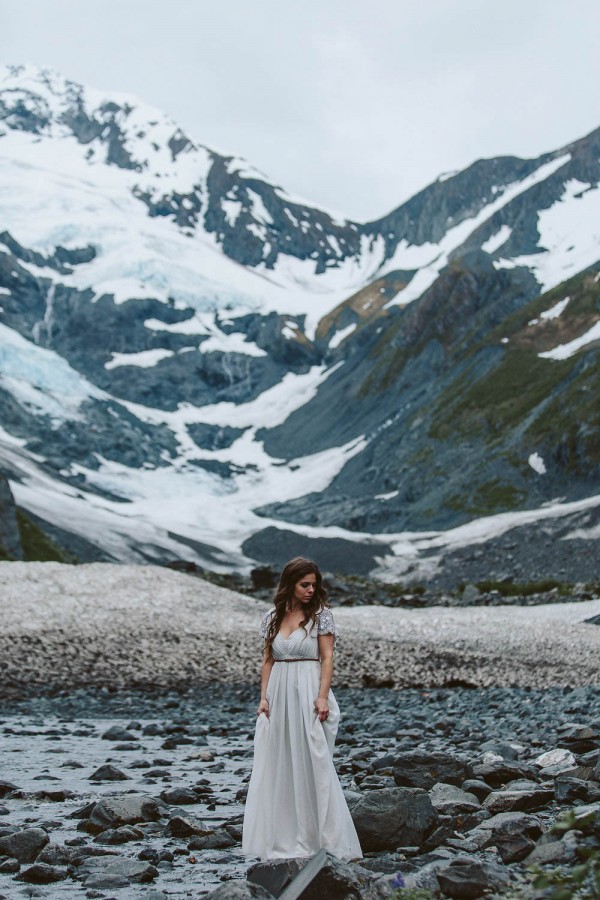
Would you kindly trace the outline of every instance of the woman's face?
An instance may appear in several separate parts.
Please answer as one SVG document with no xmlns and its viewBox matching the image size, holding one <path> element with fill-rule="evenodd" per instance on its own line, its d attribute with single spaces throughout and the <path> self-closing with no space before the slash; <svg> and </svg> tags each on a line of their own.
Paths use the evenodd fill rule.
<svg viewBox="0 0 600 900">
<path fill-rule="evenodd" d="M 310 602 L 314 594 L 316 587 L 316 575 L 313 573 L 309 573 L 301 578 L 295 585 L 293 599 L 294 603 L 304 604 Z"/>
</svg>

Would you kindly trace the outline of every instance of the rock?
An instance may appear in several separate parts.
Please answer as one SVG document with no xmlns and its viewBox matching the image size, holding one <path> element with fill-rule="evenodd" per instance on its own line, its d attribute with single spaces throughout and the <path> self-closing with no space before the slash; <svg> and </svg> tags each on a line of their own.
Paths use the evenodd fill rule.
<svg viewBox="0 0 600 900">
<path fill-rule="evenodd" d="M 478 603 L 481 598 L 481 593 L 477 587 L 473 584 L 470 583 L 465 586 L 461 596 L 461 605 L 470 605 Z"/>
<path fill-rule="evenodd" d="M 144 833 L 141 829 L 130 826 L 122 826 L 116 829 L 108 829 L 100 833 L 94 840 L 99 843 L 110 845 L 117 845 L 126 843 L 132 841 L 138 841 L 144 838 Z"/>
<path fill-rule="evenodd" d="M 58 866 L 70 864 L 76 851 L 72 848 L 67 847 L 51 842 L 46 845 L 39 854 L 35 860 L 39 863 L 45 863 L 52 866 Z"/>
<path fill-rule="evenodd" d="M 48 884 L 60 881 L 66 879 L 68 872 L 64 869 L 60 869 L 54 866 L 43 863 L 36 863 L 16 876 L 15 880 L 35 884 Z"/>
<path fill-rule="evenodd" d="M 0 798 L 4 798 L 8 794 L 19 789 L 18 786 L 9 781 L 4 780 L 0 779 Z"/>
<path fill-rule="evenodd" d="M 478 799 L 475 795 L 455 786 L 440 782 L 434 785 L 429 793 L 432 804 L 438 813 L 446 815 L 454 815 L 464 812 L 469 812 L 480 809 L 480 803 Z"/>
<path fill-rule="evenodd" d="M 477 778 L 481 779 L 494 788 L 498 788 L 510 781 L 517 778 L 532 776 L 535 780 L 538 776 L 537 769 L 525 763 L 513 761 L 499 760 L 494 762 L 476 764 L 473 768 L 473 772 Z"/>
<path fill-rule="evenodd" d="M 593 802 L 600 799 L 600 786 L 586 780 L 562 775 L 555 779 L 554 792 L 555 799 L 560 802 L 565 802 L 569 803 L 578 801 Z"/>
<path fill-rule="evenodd" d="M 557 840 L 555 836 L 547 835 L 543 835 L 541 839 L 537 842 L 531 853 L 525 858 L 528 866 L 533 865 L 558 864 L 567 862 L 573 859 L 574 855 L 574 848 L 565 843 L 564 840 Z"/>
<path fill-rule="evenodd" d="M 33 863 L 44 846 L 50 841 L 47 832 L 40 828 L 28 828 L 0 838 L 0 854 L 15 858 L 21 863 Z"/>
<path fill-rule="evenodd" d="M 173 788 L 162 791 L 160 794 L 160 798 L 166 803 L 173 805 L 187 805 L 196 804 L 200 801 L 197 794 L 192 788 Z"/>
<path fill-rule="evenodd" d="M 278 897 L 302 869 L 302 860 L 292 858 L 290 859 L 273 860 L 254 864 L 247 870 L 246 877 L 249 884 L 258 885 L 268 891 L 271 896 Z"/>
<path fill-rule="evenodd" d="M 491 793 L 492 789 L 486 782 L 476 779 L 467 779 L 461 786 L 462 790 L 475 795 L 480 802 L 482 801 Z"/>
<path fill-rule="evenodd" d="M 129 859 L 110 857 L 95 857 L 89 858 L 82 862 L 80 869 L 90 877 L 100 875 L 113 875 L 122 877 L 133 883 L 148 883 L 154 880 L 159 874 L 157 868 L 142 860 Z M 85 887 L 89 886 L 87 878 Z"/>
<path fill-rule="evenodd" d="M 123 742 L 136 741 L 136 735 L 121 726 L 115 725 L 107 730 L 102 736 L 102 739 L 112 741 L 116 743 Z"/>
<path fill-rule="evenodd" d="M 371 876 L 367 871 L 343 862 L 328 854 L 326 862 L 310 884 L 301 892 L 302 900 L 354 900 L 363 897 L 362 890 L 371 883 Z M 287 859 L 259 863 L 251 867 L 247 873 L 247 881 L 254 885 L 259 885 L 269 891 L 270 895 L 279 896 L 308 861 Z"/>
<path fill-rule="evenodd" d="M 566 723 L 559 728 L 559 737 L 558 741 L 559 747 L 565 748 L 571 750 L 575 753 L 585 753 L 594 749 L 600 747 L 600 731 L 596 728 L 586 725 L 577 723 Z"/>
<path fill-rule="evenodd" d="M 113 874 L 98 874 L 89 876 L 85 881 L 85 886 L 87 889 L 87 896 L 90 896 L 91 891 L 111 891 L 129 887 L 130 882 L 125 876 Z M 99 897 L 105 896 L 101 893 L 92 895 Z"/>
<path fill-rule="evenodd" d="M 534 810 L 543 807 L 554 799 L 554 793 L 551 789 L 541 788 L 526 790 L 512 790 L 494 791 L 483 801 L 483 807 L 493 815 L 501 812 Z"/>
<path fill-rule="evenodd" d="M 224 884 L 217 889 L 205 896 L 211 900 L 271 900 L 275 896 L 259 885 L 252 884 L 247 882 L 232 881 Z"/>
<path fill-rule="evenodd" d="M 510 876 L 508 871 L 504 866 L 497 863 L 465 856 L 459 856 L 444 868 L 437 871 L 437 878 L 440 888 L 445 896 L 466 900 L 480 897 L 486 892 L 500 890 L 508 885 L 510 881 Z"/>
<path fill-rule="evenodd" d="M 193 836 L 204 836 L 211 833 L 211 829 L 201 821 L 190 817 L 177 816 L 173 816 L 166 825 L 166 832 L 174 837 L 185 838 Z"/>
<path fill-rule="evenodd" d="M 124 772 L 109 764 L 105 764 L 98 768 L 90 777 L 90 781 L 116 781 L 129 779 L 128 777 Z"/>
<path fill-rule="evenodd" d="M 166 806 L 161 802 L 139 794 L 126 794 L 114 797 L 107 797 L 95 804 L 89 816 L 88 824 L 91 830 L 95 833 L 111 828 L 117 828 L 123 825 L 134 825 L 141 822 L 156 821 L 169 812 Z"/>
<path fill-rule="evenodd" d="M 1 473 L 0 476 L 0 558 L 8 558 L 14 560 L 23 560 L 23 548 L 17 519 L 15 502 L 8 479 Z"/>
<path fill-rule="evenodd" d="M 237 843 L 226 830 L 223 828 L 211 832 L 205 835 L 193 837 L 187 846 L 189 850 L 203 850 L 222 849 L 233 846 Z"/>
<path fill-rule="evenodd" d="M 9 858 L 5 857 L 0 860 L 0 874 L 13 874 L 19 871 L 20 867 L 19 861 L 15 858 Z"/>
<path fill-rule="evenodd" d="M 533 760 L 533 764 L 543 769 L 550 767 L 560 766 L 565 769 L 569 769 L 576 765 L 576 758 L 570 750 L 563 748 L 559 748 L 545 752 L 540 755 Z"/>
<path fill-rule="evenodd" d="M 400 786 L 417 787 L 429 790 L 437 781 L 459 786 L 467 779 L 473 777 L 473 770 L 468 762 L 456 756 L 445 752 L 405 751 L 396 755 L 394 760 L 393 773 L 396 784 Z"/>
<path fill-rule="evenodd" d="M 520 861 L 528 856 L 535 847 L 535 839 L 539 837 L 542 832 L 541 824 L 537 817 L 524 814 L 509 814 L 496 815 L 493 827 L 487 830 L 490 835 L 490 844 L 496 846 L 504 863 L 510 863 Z M 487 825 L 493 820 L 489 820 L 483 825 Z M 497 821 L 503 816 L 502 821 Z"/>
<path fill-rule="evenodd" d="M 364 852 L 394 849 L 399 846 L 420 846 L 425 836 L 438 818 L 427 792 L 419 788 L 387 788 L 368 792 L 352 809 L 351 814 Z"/>
</svg>

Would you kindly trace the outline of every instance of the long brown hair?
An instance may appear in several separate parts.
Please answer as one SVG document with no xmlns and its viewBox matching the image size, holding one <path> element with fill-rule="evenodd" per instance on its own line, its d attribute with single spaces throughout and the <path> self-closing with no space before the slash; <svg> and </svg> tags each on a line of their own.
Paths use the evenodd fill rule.
<svg viewBox="0 0 600 900">
<path fill-rule="evenodd" d="M 288 562 L 283 569 L 274 599 L 275 610 L 270 619 L 266 634 L 265 651 L 267 659 L 273 659 L 272 645 L 286 614 L 289 604 L 293 597 L 296 584 L 305 576 L 309 574 L 314 574 L 316 578 L 315 589 L 310 602 L 305 605 L 306 615 L 299 627 L 303 627 L 308 634 L 306 626 L 310 620 L 315 625 L 317 613 L 326 606 L 327 593 L 323 585 L 321 573 L 315 562 L 301 557 L 296 557 Z"/>
</svg>

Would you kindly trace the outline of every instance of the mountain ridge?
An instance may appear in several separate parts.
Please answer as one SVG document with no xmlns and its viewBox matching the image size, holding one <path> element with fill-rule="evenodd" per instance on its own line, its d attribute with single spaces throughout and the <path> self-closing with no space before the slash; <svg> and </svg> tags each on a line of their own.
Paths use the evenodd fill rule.
<svg viewBox="0 0 600 900">
<path fill-rule="evenodd" d="M 478 161 L 464 171 L 433 183 L 381 218 L 368 223 L 342 222 L 317 207 L 302 206 L 238 158 L 222 156 L 192 140 L 163 114 L 129 98 L 108 98 L 43 69 L 12 69 L 0 84 L 0 190 L 4 200 L 0 234 L 0 462 L 11 475 L 16 500 L 60 529 L 77 522 L 76 532 L 118 559 L 161 559 L 186 554 L 215 568 L 246 567 L 266 554 L 275 529 L 288 529 L 298 539 L 345 541 L 349 558 L 361 542 L 372 567 L 396 567 L 399 532 L 454 528 L 474 517 L 562 500 L 577 501 L 592 496 L 600 480 L 593 450 L 599 427 L 591 406 L 572 398 L 596 391 L 595 355 L 599 306 L 595 265 L 600 257 L 600 130 L 531 161 L 510 157 Z M 456 415 L 468 431 L 454 433 L 443 424 L 458 397 L 486 398 L 483 413 L 494 423 L 494 396 L 484 385 L 521 359 L 519 371 L 533 372 L 548 406 L 569 395 L 573 411 L 562 426 L 570 436 L 568 443 L 526 402 L 522 409 L 532 422 L 510 421 L 494 443 L 465 408 Z M 541 325 L 542 341 L 511 332 L 511 316 L 550 314 L 542 298 L 561 310 Z M 590 422 L 582 431 L 575 418 L 583 409 Z M 506 381 L 531 399 L 526 385 Z"/>
</svg>

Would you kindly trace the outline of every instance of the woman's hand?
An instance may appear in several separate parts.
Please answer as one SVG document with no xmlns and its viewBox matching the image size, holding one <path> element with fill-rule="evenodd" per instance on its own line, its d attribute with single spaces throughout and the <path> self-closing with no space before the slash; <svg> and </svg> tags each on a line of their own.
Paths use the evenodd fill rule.
<svg viewBox="0 0 600 900">
<path fill-rule="evenodd" d="M 316 712 L 318 717 L 321 722 L 325 721 L 329 715 L 329 711 L 328 700 L 318 697 L 314 704 Z"/>
<path fill-rule="evenodd" d="M 269 718 L 269 702 L 265 699 L 261 700 L 259 706 L 257 710 L 257 717 L 264 713 L 267 718 Z"/>
</svg>

